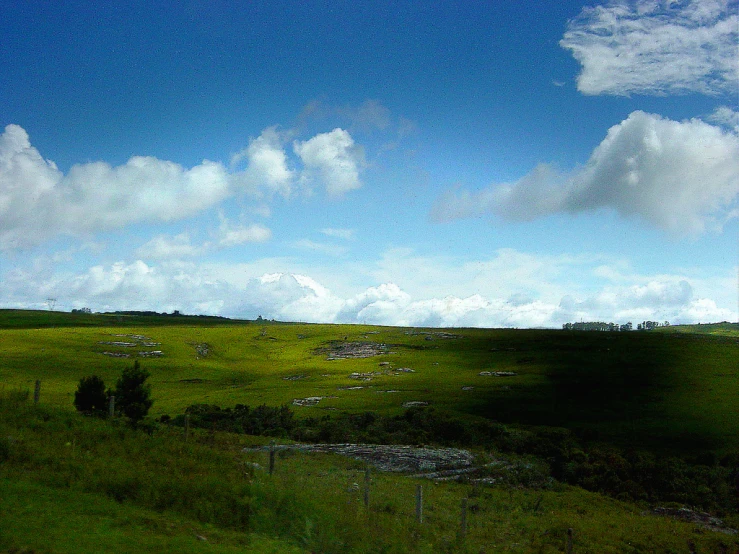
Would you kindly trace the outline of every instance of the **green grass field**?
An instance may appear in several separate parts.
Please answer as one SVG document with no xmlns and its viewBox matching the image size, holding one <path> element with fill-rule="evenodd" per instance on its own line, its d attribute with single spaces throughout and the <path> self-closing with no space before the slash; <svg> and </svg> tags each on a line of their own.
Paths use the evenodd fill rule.
<svg viewBox="0 0 739 554">
<path fill-rule="evenodd" d="M 0 549 L 10 552 L 127 552 L 133 540 L 140 551 L 227 552 L 486 552 L 490 551 L 565 552 L 567 528 L 575 528 L 574 552 L 739 552 L 736 537 L 648 514 L 648 505 L 623 502 L 573 486 L 473 488 L 462 483 L 424 484 L 428 522 L 420 528 L 413 523 L 413 492 L 418 481 L 391 474 L 375 474 L 372 509 L 367 513 L 346 486 L 362 479 L 359 463 L 329 455 L 285 454 L 272 478 L 260 470 L 245 471 L 244 461 L 265 464 L 263 453 L 242 454 L 239 447 L 268 440 L 218 432 L 214 441 L 198 429 L 192 442 L 183 444 L 181 428 L 161 426 L 152 437 L 119 424 L 83 417 L 75 413 L 71 402 L 79 379 L 96 373 L 110 386 L 136 358 L 151 374 L 153 417 L 182 414 L 188 405 L 204 403 L 222 406 L 289 404 L 299 418 L 371 411 L 390 416 L 402 413 L 404 402 L 418 401 L 469 422 L 488 419 L 516 426 L 565 427 L 594 444 L 644 448 L 659 455 L 722 455 L 739 449 L 739 329 L 734 325 L 665 328 L 653 332 L 608 333 L 535 330 L 413 329 L 360 326 L 259 323 L 167 316 L 117 316 L 0 310 Z M 383 344 L 387 351 L 370 358 L 329 360 L 326 348 L 338 342 Z M 469 535 L 464 543 L 458 542 L 459 502 L 465 496 L 471 503 Z M 33 391 L 36 379 L 42 380 L 40 406 L 18 400 L 19 391 Z M 293 399 L 324 397 L 314 406 L 294 406 Z M 139 352 L 162 351 L 161 357 L 140 357 Z M 103 352 L 131 355 L 123 359 Z"/>
<path fill-rule="evenodd" d="M 180 414 L 189 404 L 206 403 L 223 406 L 291 403 L 295 398 L 324 397 L 316 406 L 295 408 L 299 416 L 322 416 L 331 410 L 400 413 L 404 402 L 421 401 L 442 410 L 505 422 L 566 427 L 623 444 L 658 446 L 666 450 L 705 449 L 722 452 L 739 446 L 739 330 L 725 328 L 716 334 L 706 325 L 707 334 L 680 333 L 677 326 L 666 332 L 599 333 L 532 330 L 453 330 L 454 338 L 446 338 L 434 330 L 325 325 L 230 323 L 209 324 L 207 320 L 163 317 L 118 317 L 115 326 L 108 326 L 111 316 L 68 315 L 68 325 L 81 316 L 86 326 L 63 326 L 64 316 L 52 313 L 53 327 L 44 325 L 44 312 L 30 312 L 0 311 L 0 383 L 7 388 L 33 389 L 34 381 L 41 379 L 43 402 L 72 410 L 73 393 L 81 377 L 97 373 L 109 386 L 141 350 L 162 350 L 162 358 L 138 358 L 150 373 L 155 401 L 151 415 Z M 389 348 L 385 355 L 362 359 L 329 360 L 316 350 L 334 340 L 382 343 Z M 117 347 L 100 343 L 133 340 L 120 335 L 143 335 L 157 347 Z M 351 373 L 376 373 L 370 381 L 351 379 Z M 104 351 L 132 354 L 133 358 L 115 358 L 104 355 Z M 506 377 L 479 375 L 484 371 L 517 373 Z M 397 374 L 387 369 L 412 368 L 413 372 Z"/>
</svg>

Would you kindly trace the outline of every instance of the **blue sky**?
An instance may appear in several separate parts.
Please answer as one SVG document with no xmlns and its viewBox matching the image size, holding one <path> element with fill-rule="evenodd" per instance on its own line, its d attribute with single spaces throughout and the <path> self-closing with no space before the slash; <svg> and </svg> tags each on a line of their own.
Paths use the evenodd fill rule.
<svg viewBox="0 0 739 554">
<path fill-rule="evenodd" d="M 734 1 L 642 1 L 631 2 L 232 2 L 100 2 L 0 3 L 0 307 L 43 308 L 90 308 L 95 311 L 135 309 L 326 322 L 360 322 L 395 325 L 556 327 L 575 320 L 705 322 L 738 318 L 739 144 L 738 2 Z"/>
</svg>

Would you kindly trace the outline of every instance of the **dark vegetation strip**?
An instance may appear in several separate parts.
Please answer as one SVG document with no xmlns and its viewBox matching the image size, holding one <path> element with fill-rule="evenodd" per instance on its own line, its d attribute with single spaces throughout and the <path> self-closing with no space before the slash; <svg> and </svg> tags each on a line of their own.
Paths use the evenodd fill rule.
<svg viewBox="0 0 739 554">
<path fill-rule="evenodd" d="M 191 425 L 205 429 L 287 438 L 301 442 L 427 445 L 480 448 L 536 458 L 550 476 L 557 480 L 626 500 L 651 503 L 675 502 L 709 511 L 722 516 L 739 513 L 739 450 L 730 451 L 719 458 L 712 451 L 685 456 L 662 456 L 643 449 L 618 447 L 612 444 L 584 440 L 569 429 L 543 426 L 514 426 L 487 420 L 468 420 L 429 408 L 412 408 L 397 416 L 385 416 L 372 412 L 298 419 L 288 406 L 272 407 L 264 405 L 253 408 L 241 404 L 225 409 L 213 405 L 196 404 L 186 410 Z M 185 414 L 172 419 L 163 415 L 162 422 L 184 426 Z M 548 481 L 535 471 L 523 485 Z"/>
<path fill-rule="evenodd" d="M 74 313 L 33 310 L 0 309 L 0 328 L 7 329 L 47 328 L 64 327 L 92 327 L 165 326 L 187 325 L 202 326 L 225 325 L 243 325 L 253 323 L 246 320 L 238 320 L 217 316 L 192 315 L 159 313 L 150 311 L 136 311 L 93 313 Z"/>
</svg>

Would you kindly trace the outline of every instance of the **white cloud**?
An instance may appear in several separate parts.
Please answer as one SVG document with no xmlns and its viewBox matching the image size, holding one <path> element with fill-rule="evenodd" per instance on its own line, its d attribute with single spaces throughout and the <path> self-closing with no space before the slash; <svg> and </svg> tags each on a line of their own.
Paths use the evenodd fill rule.
<svg viewBox="0 0 739 554">
<path fill-rule="evenodd" d="M 560 45 L 570 50 L 583 67 L 577 81 L 578 89 L 585 94 L 611 94 L 616 95 L 685 93 L 696 92 L 706 94 L 735 93 L 739 74 L 737 59 L 737 41 L 739 22 L 736 0 L 690 0 L 682 2 L 645 0 L 629 1 L 621 0 L 604 5 L 584 8 L 578 17 L 570 21 Z"/>
<path fill-rule="evenodd" d="M 178 260 L 202 255 L 223 248 L 227 248 L 248 243 L 264 242 L 270 239 L 272 235 L 270 229 L 259 224 L 243 225 L 233 225 L 228 219 L 221 215 L 221 222 L 218 229 L 212 235 L 212 240 L 204 242 L 198 245 L 192 243 L 189 233 L 181 233 L 175 236 L 163 235 L 158 235 L 136 249 L 135 256 L 145 260 Z"/>
<path fill-rule="evenodd" d="M 319 134 L 306 141 L 294 141 L 294 152 L 301 158 L 304 168 L 301 178 L 308 183 L 317 179 L 323 183 L 329 195 L 338 196 L 350 191 L 361 187 L 359 173 L 364 164 L 364 156 L 362 148 L 356 144 L 348 131 L 338 128 L 330 132 Z"/>
<path fill-rule="evenodd" d="M 268 241 L 272 236 L 271 230 L 263 225 L 257 224 L 252 224 L 248 226 L 239 225 L 235 226 L 231 225 L 227 220 L 223 220 L 219 230 L 218 245 L 222 247 L 230 247 L 248 243 L 258 243 Z"/>
<path fill-rule="evenodd" d="M 253 317 L 260 315 L 268 319 L 275 319 L 286 321 L 332 322 L 341 304 L 342 300 L 334 296 L 324 287 L 310 278 L 302 275 L 277 273 L 264 275 L 260 278 L 250 280 L 243 291 L 239 293 L 240 302 L 236 308 L 238 313 Z"/>
<path fill-rule="evenodd" d="M 622 323 L 629 321 L 636 323 L 644 320 L 669 321 L 674 324 L 733 320 L 736 316 L 729 308 L 719 307 L 713 299 L 697 295 L 693 285 L 682 275 L 635 276 L 628 276 L 627 283 L 613 286 L 605 286 L 594 294 L 577 300 L 571 296 L 563 297 L 557 314 L 559 318 L 570 321 L 589 320 L 606 320 Z"/>
<path fill-rule="evenodd" d="M 320 243 L 307 239 L 302 239 L 292 243 L 292 246 L 296 248 L 333 256 L 339 256 L 346 253 L 349 250 L 346 247 L 332 244 Z"/>
<path fill-rule="evenodd" d="M 334 238 L 338 238 L 344 240 L 353 240 L 355 233 L 355 229 L 329 228 L 324 228 L 319 231 L 325 235 Z"/>
<path fill-rule="evenodd" d="M 739 133 L 739 111 L 736 110 L 728 106 L 718 106 L 707 118 L 708 121 L 721 125 L 734 130 L 735 133 Z"/>
<path fill-rule="evenodd" d="M 540 166 L 516 183 L 493 186 L 477 193 L 462 191 L 449 192 L 437 202 L 430 215 L 435 221 L 443 221 L 492 213 L 514 220 L 527 220 L 558 212 L 574 213 L 601 208 L 612 208 L 624 217 L 636 217 L 664 230 L 679 235 L 703 233 L 706 229 L 720 230 L 727 221 L 737 216 L 735 208 L 739 191 L 739 136 L 697 119 L 678 122 L 636 110 L 621 123 L 611 128 L 602 142 L 593 152 L 586 165 L 569 174 L 562 174 L 545 165 Z"/>
<path fill-rule="evenodd" d="M 273 126 L 263 130 L 259 137 L 251 140 L 246 148 L 232 157 L 232 166 L 244 159 L 248 162 L 246 169 L 236 177 L 238 183 L 254 195 L 259 196 L 265 191 L 269 194 L 278 193 L 285 197 L 290 196 L 295 179 L 295 171 L 289 169 L 287 155 L 283 148 L 283 139 L 277 131 L 277 127 Z"/>
<path fill-rule="evenodd" d="M 33 245 L 59 234 L 77 235 L 100 230 L 119 228 L 131 223 L 145 221 L 171 221 L 188 217 L 221 201 L 230 194 L 229 177 L 222 164 L 207 161 L 188 170 L 175 163 L 137 155 L 116 168 L 102 162 L 74 165 L 65 176 L 53 162 L 43 159 L 37 149 L 31 146 L 27 133 L 19 125 L 8 125 L 0 138 L 0 249 L 11 249 Z"/>
<path fill-rule="evenodd" d="M 624 260 L 608 260 L 601 256 L 540 256 L 512 250 L 498 250 L 489 259 L 465 262 L 441 257 L 415 257 L 396 253 L 375 263 L 358 268 L 349 263 L 319 277 L 308 267 L 297 273 L 276 269 L 292 265 L 289 259 L 260 260 L 249 264 L 201 264 L 168 260 L 155 263 L 140 261 L 97 265 L 80 272 L 63 272 L 49 261 L 11 267 L 0 276 L 0 307 L 43 307 L 44 298 L 57 297 L 59 309 L 87 306 L 94 310 L 149 310 L 215 314 L 252 318 L 261 316 L 287 321 L 337 322 L 411 326 L 531 327 L 541 326 L 558 327 L 566 321 L 593 320 L 620 322 L 650 320 L 684 323 L 734 320 L 736 270 L 690 269 L 669 274 L 638 274 Z M 355 280 L 359 272 L 379 285 L 342 287 L 342 279 Z M 404 267 L 403 282 L 378 277 L 396 265 Z M 431 284 L 422 269 L 435 268 Z"/>
<path fill-rule="evenodd" d="M 159 235 L 153 238 L 137 249 L 135 254 L 140 258 L 158 260 L 177 259 L 185 257 L 191 257 L 204 253 L 205 247 L 191 244 L 190 236 L 186 233 L 182 233 L 175 236 Z"/>
</svg>

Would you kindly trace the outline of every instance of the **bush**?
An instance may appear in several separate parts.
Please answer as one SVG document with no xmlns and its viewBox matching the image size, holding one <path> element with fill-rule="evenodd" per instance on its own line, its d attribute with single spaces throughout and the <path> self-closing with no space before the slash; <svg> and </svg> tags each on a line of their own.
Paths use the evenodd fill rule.
<svg viewBox="0 0 739 554">
<path fill-rule="evenodd" d="M 75 393 L 73 403 L 76 409 L 81 412 L 91 414 L 104 414 L 107 402 L 107 398 L 104 381 L 96 375 L 82 378 Z"/>
<path fill-rule="evenodd" d="M 150 398 L 151 390 L 149 385 L 144 382 L 151 375 L 148 371 L 141 369 L 138 359 L 132 367 L 124 369 L 122 376 L 118 379 L 115 390 L 111 391 L 110 394 L 115 396 L 115 402 L 117 409 L 127 417 L 135 424 L 145 417 L 154 401 Z"/>
</svg>

